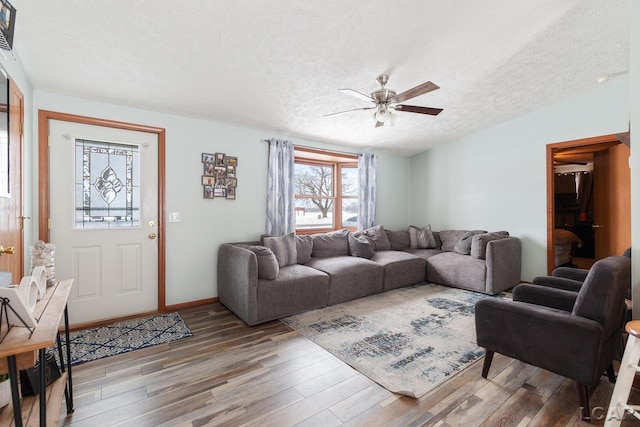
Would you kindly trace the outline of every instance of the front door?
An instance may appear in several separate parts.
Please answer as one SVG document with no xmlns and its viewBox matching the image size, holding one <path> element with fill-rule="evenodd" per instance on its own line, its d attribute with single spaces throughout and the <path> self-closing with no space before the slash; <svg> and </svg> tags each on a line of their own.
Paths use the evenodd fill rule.
<svg viewBox="0 0 640 427">
<path fill-rule="evenodd" d="M 49 190 L 50 242 L 55 245 L 55 274 L 57 279 L 74 278 L 74 286 L 69 302 L 69 317 L 72 324 L 92 322 L 154 311 L 158 311 L 158 221 L 158 134 L 59 120 L 49 120 Z"/>
</svg>

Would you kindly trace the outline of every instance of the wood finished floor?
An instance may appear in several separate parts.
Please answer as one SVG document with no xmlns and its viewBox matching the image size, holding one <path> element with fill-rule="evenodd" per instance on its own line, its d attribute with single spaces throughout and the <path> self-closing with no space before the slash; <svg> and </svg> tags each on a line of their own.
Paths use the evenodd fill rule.
<svg viewBox="0 0 640 427">
<path fill-rule="evenodd" d="M 480 377 L 482 359 L 420 399 L 414 399 L 390 393 L 279 321 L 248 327 L 222 305 L 217 303 L 179 311 L 194 335 L 178 341 L 78 365 L 73 370 L 75 412 L 71 415 L 61 414 L 59 425 L 88 426 L 206 426 L 210 425 L 299 426 L 520 426 L 603 426 L 603 421 L 593 420 L 590 424 L 579 420 L 577 400 L 573 383 L 558 376 L 496 354 L 488 379 Z M 613 388 L 605 376 L 590 398 L 591 407 L 607 407 Z M 630 418 L 623 426 L 640 425 L 635 419 Z"/>
</svg>

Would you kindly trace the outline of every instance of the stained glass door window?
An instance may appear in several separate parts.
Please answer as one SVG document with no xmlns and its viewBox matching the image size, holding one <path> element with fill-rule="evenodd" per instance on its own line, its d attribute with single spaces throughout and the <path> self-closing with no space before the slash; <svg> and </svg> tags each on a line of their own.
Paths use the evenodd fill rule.
<svg viewBox="0 0 640 427">
<path fill-rule="evenodd" d="M 139 227 L 140 223 L 139 182 L 139 149 L 137 145 L 76 139 L 75 146 L 75 228 L 80 229 L 86 228 Z"/>
</svg>

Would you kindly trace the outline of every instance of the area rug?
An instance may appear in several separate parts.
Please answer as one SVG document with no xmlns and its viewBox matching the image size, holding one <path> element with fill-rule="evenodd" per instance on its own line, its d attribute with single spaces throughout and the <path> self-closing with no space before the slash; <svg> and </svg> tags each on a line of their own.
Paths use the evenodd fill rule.
<svg viewBox="0 0 640 427">
<path fill-rule="evenodd" d="M 340 304 L 284 318 L 283 322 L 374 381 L 392 392 L 418 398 L 484 355 L 484 350 L 476 345 L 474 308 L 477 301 L 483 298 L 507 298 L 504 294 L 496 297 L 449 287 L 426 283 L 398 289 Z"/>
<path fill-rule="evenodd" d="M 74 365 L 160 344 L 166 343 L 193 335 L 178 313 L 168 313 L 141 318 L 129 320 L 91 329 L 70 332 L 71 354 L 71 364 Z M 62 334 L 63 353 L 66 354 L 64 335 Z"/>
</svg>

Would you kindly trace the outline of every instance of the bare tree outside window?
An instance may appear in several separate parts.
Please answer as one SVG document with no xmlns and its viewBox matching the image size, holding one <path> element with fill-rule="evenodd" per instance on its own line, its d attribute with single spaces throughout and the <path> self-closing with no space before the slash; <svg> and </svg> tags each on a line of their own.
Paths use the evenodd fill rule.
<svg viewBox="0 0 640 427">
<path fill-rule="evenodd" d="M 324 151 L 320 152 L 316 150 L 296 147 L 294 176 L 295 198 L 295 218 L 296 230 L 303 233 L 340 229 L 346 227 L 350 229 L 357 229 L 358 195 L 358 160 L 356 155 Z"/>
<path fill-rule="evenodd" d="M 319 211 L 322 218 L 327 218 L 328 214 L 333 206 L 333 175 L 331 167 L 300 164 L 296 164 L 294 176 L 296 193 L 301 196 L 315 196 L 317 197 L 299 198 L 299 203 L 306 207 L 310 207 L 315 206 Z"/>
</svg>

